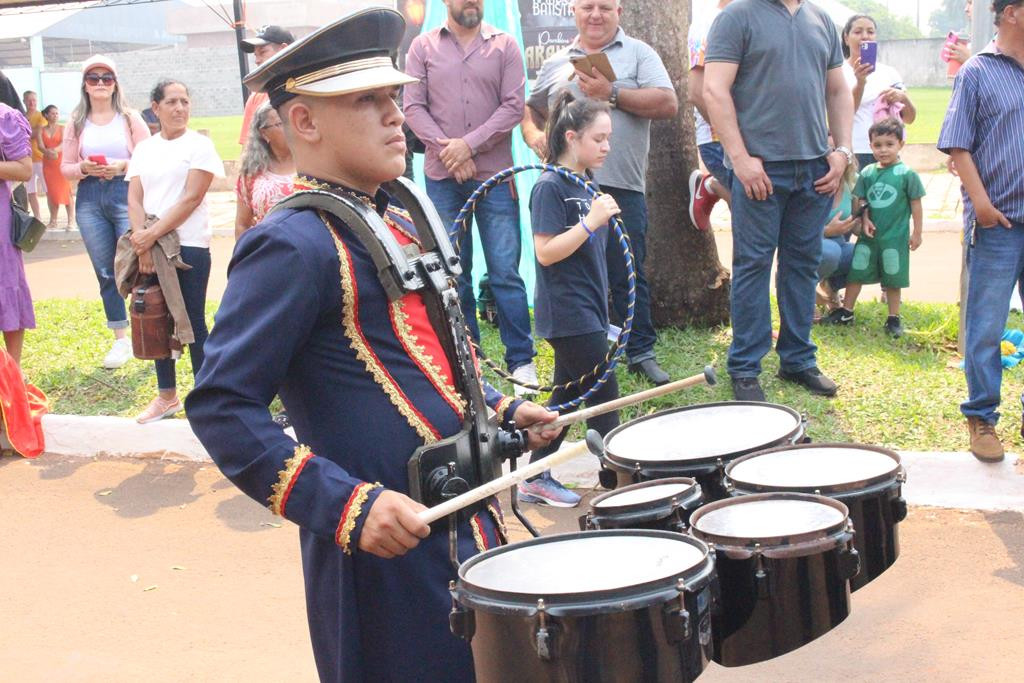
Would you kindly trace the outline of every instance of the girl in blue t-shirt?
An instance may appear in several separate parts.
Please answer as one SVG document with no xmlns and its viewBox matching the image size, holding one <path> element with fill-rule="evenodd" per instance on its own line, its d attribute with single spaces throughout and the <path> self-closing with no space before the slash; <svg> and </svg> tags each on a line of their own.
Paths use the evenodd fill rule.
<svg viewBox="0 0 1024 683">
<path fill-rule="evenodd" d="M 604 193 L 592 201 L 588 192 L 555 172 L 543 172 L 533 189 L 529 203 L 537 264 L 534 308 L 537 337 L 545 338 L 554 350 L 554 384 L 561 384 L 582 377 L 599 365 L 608 352 L 608 281 L 605 251 L 608 241 L 608 220 L 621 211 L 612 197 Z M 609 150 L 611 123 L 608 104 L 585 98 L 577 100 L 567 91 L 558 98 L 550 111 L 546 133 L 548 144 L 546 163 L 566 167 L 584 177 L 603 164 Z M 547 474 L 519 485 L 519 497 L 522 502 L 542 503 L 562 507 L 574 507 L 580 498 Z M 620 423 L 616 411 L 587 420 L 587 426 L 604 435 Z M 619 396 L 614 374 L 588 401 L 588 405 L 603 403 Z M 552 392 L 548 405 L 562 404 L 582 394 L 590 385 Z M 559 450 L 564 433 L 544 449 L 534 451 L 532 461 Z"/>
</svg>

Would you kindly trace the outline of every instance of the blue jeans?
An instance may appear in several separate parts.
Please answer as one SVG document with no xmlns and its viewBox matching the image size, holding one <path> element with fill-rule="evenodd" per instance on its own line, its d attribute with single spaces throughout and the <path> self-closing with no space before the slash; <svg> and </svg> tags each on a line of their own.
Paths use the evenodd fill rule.
<svg viewBox="0 0 1024 683">
<path fill-rule="evenodd" d="M 505 348 L 505 363 L 509 371 L 530 363 L 535 355 L 525 285 L 518 271 L 521 257 L 521 241 L 518 204 L 509 183 L 502 183 L 495 187 L 476 205 L 474 213 L 482 244 L 490 285 L 497 307 L 499 332 Z M 463 205 L 481 183 L 471 180 L 459 184 L 454 179 L 434 180 L 426 177 L 426 192 L 449 231 Z M 474 338 L 478 341 L 480 337 L 472 279 L 473 257 L 472 219 L 461 236 L 458 246 L 463 270 L 458 282 L 459 295 L 464 316 Z"/>
<path fill-rule="evenodd" d="M 720 142 L 711 142 L 698 146 L 700 157 L 706 167 L 713 177 L 726 188 L 731 188 L 733 175 L 733 171 L 725 166 L 724 159 L 724 150 Z"/>
<path fill-rule="evenodd" d="M 772 334 L 769 291 L 773 258 L 778 250 L 778 267 L 776 276 L 777 298 L 781 322 L 776 348 L 783 371 L 797 372 L 816 366 L 816 347 L 810 338 L 815 302 L 815 290 L 822 247 L 822 229 L 832 205 L 833 197 L 817 193 L 812 184 L 828 172 L 827 160 L 821 158 L 808 161 L 765 162 L 764 167 L 775 190 L 763 202 L 748 198 L 739 179 L 735 177 L 732 185 L 733 261 L 731 300 L 733 338 L 728 357 L 728 373 L 734 378 L 757 377 L 761 371 L 761 361 L 771 348 Z"/>
<path fill-rule="evenodd" d="M 852 263 L 855 245 L 841 236 L 823 237 L 821 260 L 818 270 L 818 280 L 828 279 L 829 284 L 835 292 L 845 288 L 846 278 Z"/>
<path fill-rule="evenodd" d="M 621 210 L 620 216 L 629 237 L 633 254 L 636 279 L 634 317 L 631 333 L 626 348 L 626 354 L 630 363 L 638 363 L 644 360 L 655 358 L 654 348 L 657 338 L 651 319 L 649 286 L 644 273 L 644 265 L 646 257 L 646 235 L 648 224 L 647 208 L 644 193 L 635 191 L 606 186 L 602 186 L 602 190 L 613 197 Z M 627 310 L 628 279 L 625 261 L 615 230 L 610 229 L 606 254 L 611 304 L 618 320 L 624 320 Z"/>
<path fill-rule="evenodd" d="M 207 289 L 211 268 L 211 254 L 208 248 L 182 246 L 181 251 L 182 260 L 193 268 L 189 270 L 178 270 L 177 275 L 187 314 L 194 333 L 195 341 L 188 346 L 192 365 L 193 378 L 197 375 L 205 359 L 204 347 L 208 334 L 205 318 L 205 309 Z M 176 387 L 175 360 L 171 359 L 154 360 L 159 389 L 172 389 Z"/>
<path fill-rule="evenodd" d="M 965 319 L 965 367 L 968 389 L 968 400 L 961 404 L 961 412 L 967 417 L 978 417 L 987 422 L 994 423 L 998 421 L 1002 372 L 1000 341 L 1006 325 L 1011 294 L 1024 272 L 1024 224 L 1015 224 L 1011 230 L 1000 226 L 989 228 L 975 228 L 967 257 L 969 280 Z"/>
<path fill-rule="evenodd" d="M 98 282 L 108 327 L 112 329 L 126 328 L 128 324 L 124 300 L 117 290 L 114 277 L 114 257 L 118 238 L 129 230 L 130 226 L 127 208 L 127 192 L 128 184 L 123 177 L 116 177 L 109 181 L 93 177 L 88 177 L 79 182 L 76 200 L 76 213 L 78 226 Z"/>
</svg>

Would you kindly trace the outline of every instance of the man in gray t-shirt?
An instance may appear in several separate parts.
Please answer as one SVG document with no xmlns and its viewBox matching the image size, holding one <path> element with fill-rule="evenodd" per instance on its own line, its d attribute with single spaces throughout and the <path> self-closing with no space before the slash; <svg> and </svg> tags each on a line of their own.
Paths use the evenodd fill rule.
<svg viewBox="0 0 1024 683">
<path fill-rule="evenodd" d="M 595 172 L 595 178 L 603 191 L 614 197 L 622 212 L 620 216 L 631 240 L 636 272 L 636 297 L 632 330 L 626 351 L 630 370 L 644 375 L 656 384 L 666 384 L 670 378 L 657 364 L 654 348 L 657 337 L 651 322 L 649 289 L 643 270 L 646 251 L 647 212 L 644 193 L 648 158 L 651 119 L 670 119 L 678 113 L 678 102 L 671 80 L 659 56 L 649 45 L 626 35 L 619 25 L 621 7 L 618 0 L 575 0 L 573 6 L 578 36 L 567 48 L 549 57 L 542 65 L 528 101 L 522 127 L 524 139 L 542 160 L 547 156 L 544 128 L 550 106 L 561 92 L 568 88 L 576 98 L 587 97 L 610 102 L 613 134 L 610 153 L 603 167 Z M 614 232 L 610 230 L 607 260 L 612 303 L 619 317 L 624 319 L 628 291 L 625 263 Z M 612 83 L 595 69 L 588 74 L 576 70 L 571 60 L 593 53 L 605 53 L 616 78 Z"/>
<path fill-rule="evenodd" d="M 733 257 L 731 305 L 733 337 L 727 362 L 736 400 L 766 400 L 758 379 L 762 359 L 773 346 L 769 292 L 772 264 L 778 249 L 777 296 L 781 328 L 776 346 L 780 359 L 779 378 L 801 384 L 817 395 L 833 396 L 838 387 L 816 367 L 816 347 L 810 339 L 823 228 L 835 194 L 841 190 L 841 179 L 852 159 L 851 145 L 853 98 L 841 71 L 843 59 L 839 34 L 828 14 L 807 0 L 736 0 L 723 10 L 711 27 L 705 60 L 704 101 L 734 171 L 732 191 Z M 837 146 L 829 146 L 829 131 Z"/>
</svg>

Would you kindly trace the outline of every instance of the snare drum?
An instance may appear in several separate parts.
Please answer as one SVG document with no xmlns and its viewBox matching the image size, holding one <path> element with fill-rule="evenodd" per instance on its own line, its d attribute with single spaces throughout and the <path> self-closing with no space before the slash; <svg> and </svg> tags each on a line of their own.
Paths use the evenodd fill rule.
<svg viewBox="0 0 1024 683">
<path fill-rule="evenodd" d="M 704 501 L 700 485 L 692 478 L 679 477 L 642 482 L 599 495 L 591 500 L 589 512 L 580 519 L 582 529 L 644 528 L 678 532 L 683 532 L 688 528 L 690 516 Z"/>
<path fill-rule="evenodd" d="M 810 444 L 784 447 L 742 457 L 726 466 L 726 483 L 737 495 L 778 491 L 794 491 L 821 494 L 840 501 L 847 506 L 856 532 L 855 545 L 860 555 L 861 572 L 851 580 L 851 590 L 855 591 L 878 576 L 894 563 L 899 554 L 898 523 L 907 517 L 907 505 L 901 494 L 901 486 L 905 481 L 905 473 L 897 453 L 883 448 L 854 444 Z"/>
<path fill-rule="evenodd" d="M 805 422 L 795 410 L 785 406 L 767 403 L 730 401 L 726 402 L 696 405 L 663 411 L 631 421 L 616 428 L 605 437 L 603 464 L 617 473 L 618 486 L 623 486 L 642 481 L 671 477 L 691 477 L 699 481 L 706 500 L 713 501 L 728 497 L 723 481 L 725 464 L 746 454 L 800 441 L 804 438 Z"/>
<path fill-rule="evenodd" d="M 845 619 L 850 609 L 849 579 L 857 572 L 859 563 L 847 510 L 844 504 L 826 497 L 795 493 L 770 493 L 721 500 L 698 509 L 691 518 L 691 534 L 713 547 L 719 588 L 712 621 L 715 661 L 725 666 L 741 666 L 763 661 L 793 650 L 826 633 Z"/>
<path fill-rule="evenodd" d="M 457 584 L 453 584 L 452 632 L 471 641 L 476 677 L 481 683 L 532 681 L 543 682 L 694 681 L 707 665 L 711 652 L 710 587 L 715 569 L 706 544 L 685 535 L 653 530 L 603 530 L 541 537 L 483 552 L 461 565 Z"/>
</svg>

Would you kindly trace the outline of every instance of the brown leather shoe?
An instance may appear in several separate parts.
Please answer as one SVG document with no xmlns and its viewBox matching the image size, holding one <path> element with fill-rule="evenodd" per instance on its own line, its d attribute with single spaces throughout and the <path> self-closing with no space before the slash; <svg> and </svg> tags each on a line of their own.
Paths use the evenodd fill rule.
<svg viewBox="0 0 1024 683">
<path fill-rule="evenodd" d="M 970 450 L 975 457 L 984 462 L 998 462 L 1004 459 L 1004 449 L 996 433 L 995 425 L 984 421 L 977 417 L 968 417 L 967 422 L 970 438 Z"/>
</svg>

